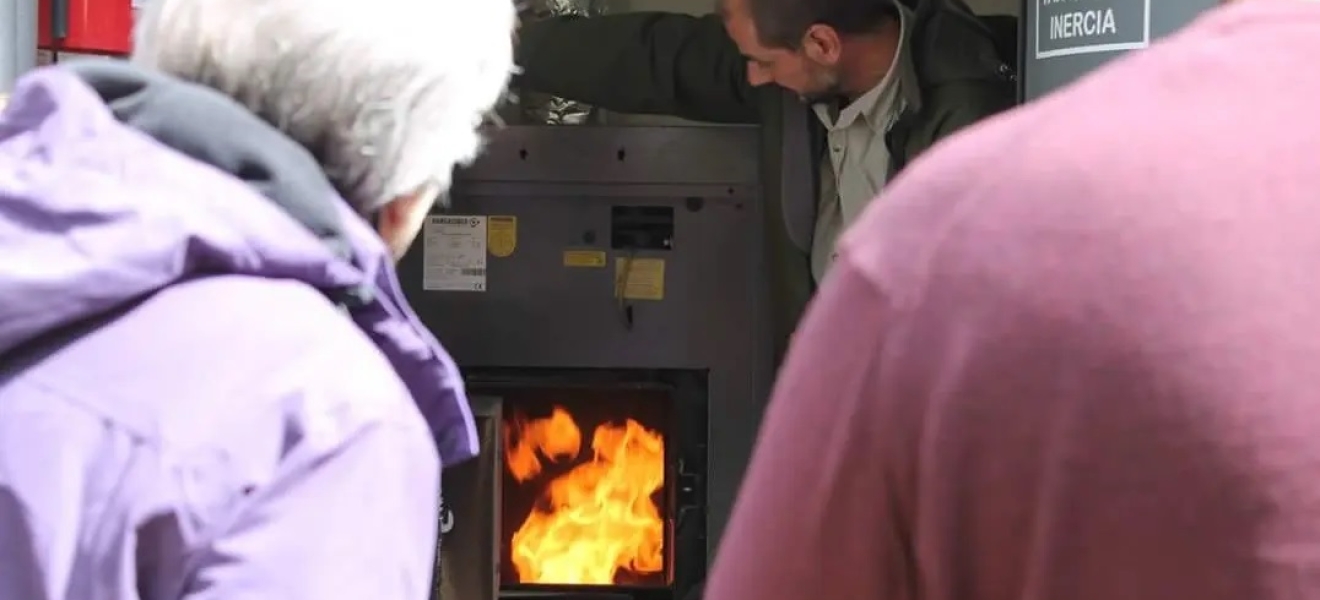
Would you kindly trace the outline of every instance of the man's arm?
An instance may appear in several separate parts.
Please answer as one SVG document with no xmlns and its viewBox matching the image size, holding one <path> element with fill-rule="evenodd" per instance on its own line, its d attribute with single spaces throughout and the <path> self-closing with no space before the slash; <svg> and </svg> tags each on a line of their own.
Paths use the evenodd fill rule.
<svg viewBox="0 0 1320 600">
<path fill-rule="evenodd" d="M 663 13 L 631 13 L 590 18 L 556 17 L 526 24 L 519 30 L 518 55 L 521 83 L 531 89 L 621 112 L 672 115 L 699 121 L 730 123 L 755 123 L 760 115 L 756 89 L 747 83 L 745 62 L 716 15 L 701 17 Z"/>
<path fill-rule="evenodd" d="M 901 483 L 905 469 L 900 469 L 898 425 L 884 414 L 876 371 L 885 343 L 889 316 L 886 299 L 847 262 L 837 264 L 796 334 L 762 426 L 759 440 L 705 590 L 705 597 L 720 600 L 896 600 L 912 597 Z"/>
</svg>

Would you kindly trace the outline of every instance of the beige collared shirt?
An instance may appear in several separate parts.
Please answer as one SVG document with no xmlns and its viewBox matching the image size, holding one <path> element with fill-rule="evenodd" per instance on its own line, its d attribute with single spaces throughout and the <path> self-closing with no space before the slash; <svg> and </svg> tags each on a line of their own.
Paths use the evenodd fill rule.
<svg viewBox="0 0 1320 600">
<path fill-rule="evenodd" d="M 840 233 L 850 225 L 887 182 L 891 156 L 885 142 L 885 134 L 900 110 L 897 68 L 903 48 L 901 44 L 886 77 L 873 88 L 842 109 L 825 103 L 813 105 L 813 111 L 827 130 L 826 147 L 827 157 L 820 166 L 820 190 L 811 253 L 812 273 L 817 282 L 821 281 L 836 257 L 835 246 Z M 906 11 L 900 11 L 902 27 L 906 27 Z"/>
</svg>

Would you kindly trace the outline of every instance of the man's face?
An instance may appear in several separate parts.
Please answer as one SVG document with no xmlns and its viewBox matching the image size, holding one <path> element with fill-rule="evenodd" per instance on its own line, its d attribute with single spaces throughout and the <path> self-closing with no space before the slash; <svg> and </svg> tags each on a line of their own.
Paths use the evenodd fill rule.
<svg viewBox="0 0 1320 600">
<path fill-rule="evenodd" d="M 747 75 L 749 83 L 754 86 L 774 84 L 792 91 L 806 102 L 818 102 L 838 96 L 838 83 L 837 68 L 812 60 L 804 51 L 781 48 L 773 48 L 762 45 L 745 0 L 728 0 L 723 7 L 725 28 L 747 62 Z"/>
</svg>

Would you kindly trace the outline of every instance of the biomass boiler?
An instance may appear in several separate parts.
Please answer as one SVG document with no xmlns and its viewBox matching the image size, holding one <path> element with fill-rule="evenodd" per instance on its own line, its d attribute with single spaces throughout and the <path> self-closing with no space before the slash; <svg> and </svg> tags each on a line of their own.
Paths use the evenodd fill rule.
<svg viewBox="0 0 1320 600">
<path fill-rule="evenodd" d="M 462 366 L 482 431 L 483 455 L 445 474 L 445 525 L 437 588 L 444 600 L 489 600 L 518 597 L 677 600 L 701 582 L 746 464 L 773 373 L 764 276 L 759 128 L 753 127 L 575 127 L 527 126 L 501 130 L 478 163 L 462 172 L 453 191 L 451 209 L 433 214 L 399 270 L 412 305 Z"/>
</svg>

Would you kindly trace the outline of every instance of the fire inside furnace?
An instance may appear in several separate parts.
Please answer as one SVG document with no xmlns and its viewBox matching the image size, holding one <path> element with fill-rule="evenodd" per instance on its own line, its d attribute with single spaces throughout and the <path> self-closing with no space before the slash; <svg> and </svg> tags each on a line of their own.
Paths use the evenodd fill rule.
<svg viewBox="0 0 1320 600">
<path fill-rule="evenodd" d="M 515 415 L 504 424 L 504 464 L 511 477 L 521 486 L 531 486 L 537 495 L 535 504 L 510 538 L 510 558 L 516 570 L 518 583 L 561 585 L 615 585 L 663 576 L 665 561 L 665 523 L 659 503 L 665 476 L 663 436 L 632 419 L 599 425 L 590 432 L 590 447 L 583 448 L 583 432 L 569 411 L 557 406 L 548 418 L 531 419 Z"/>
</svg>

